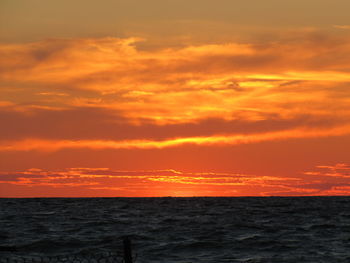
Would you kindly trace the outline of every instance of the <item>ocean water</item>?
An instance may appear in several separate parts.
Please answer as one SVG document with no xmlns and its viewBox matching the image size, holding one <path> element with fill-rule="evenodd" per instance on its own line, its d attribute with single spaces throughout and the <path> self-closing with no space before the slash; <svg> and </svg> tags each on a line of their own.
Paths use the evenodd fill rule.
<svg viewBox="0 0 350 263">
<path fill-rule="evenodd" d="M 6 259 L 20 255 L 27 256 L 49 256 L 85 253 L 121 253 L 121 237 L 127 235 L 132 241 L 133 253 L 137 254 L 136 263 L 185 263 L 194 262 L 198 263 L 211 262 L 287 262 L 296 263 L 307 262 L 346 263 L 350 262 L 350 197 L 303 197 L 285 198 L 278 197 L 254 198 L 172 198 L 101 198 L 63 199 L 59 198 L 45 199 L 0 199 L 0 259 Z"/>
</svg>

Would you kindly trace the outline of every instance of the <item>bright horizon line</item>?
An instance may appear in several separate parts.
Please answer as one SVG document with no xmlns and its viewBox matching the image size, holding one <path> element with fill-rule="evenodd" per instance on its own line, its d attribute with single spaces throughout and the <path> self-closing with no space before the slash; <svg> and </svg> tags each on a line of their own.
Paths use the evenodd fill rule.
<svg viewBox="0 0 350 263">
<path fill-rule="evenodd" d="M 108 199 L 117 198 L 133 198 L 137 199 L 144 198 L 243 198 L 295 198 L 316 197 L 350 197 L 350 195 L 269 195 L 263 196 L 245 195 L 241 195 L 239 196 L 116 196 L 112 197 L 108 196 L 101 196 L 79 197 L 39 197 L 41 196 L 35 197 L 0 197 L 0 199 L 82 199 L 103 198 L 110 198 Z"/>
</svg>

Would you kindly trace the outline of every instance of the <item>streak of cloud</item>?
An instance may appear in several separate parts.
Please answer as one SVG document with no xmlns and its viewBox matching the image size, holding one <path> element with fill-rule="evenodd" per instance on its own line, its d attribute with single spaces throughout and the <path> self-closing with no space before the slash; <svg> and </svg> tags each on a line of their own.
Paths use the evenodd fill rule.
<svg viewBox="0 0 350 263">
<path fill-rule="evenodd" d="M 335 25 L 332 27 L 339 29 L 345 29 L 346 30 L 350 29 L 350 25 Z"/>
<path fill-rule="evenodd" d="M 318 130 L 298 129 L 281 131 L 256 134 L 232 134 L 204 137 L 183 137 L 157 141 L 153 140 L 124 140 L 120 141 L 104 140 L 54 140 L 28 139 L 17 141 L 7 141 L 0 143 L 0 151 L 30 151 L 34 150 L 39 151 L 56 151 L 64 149 L 136 149 L 159 149 L 163 148 L 174 147 L 191 144 L 196 145 L 230 145 L 254 143 L 277 140 L 281 140 L 299 138 L 311 138 L 348 135 L 350 132 L 350 126 L 349 126 L 323 130 Z"/>
</svg>

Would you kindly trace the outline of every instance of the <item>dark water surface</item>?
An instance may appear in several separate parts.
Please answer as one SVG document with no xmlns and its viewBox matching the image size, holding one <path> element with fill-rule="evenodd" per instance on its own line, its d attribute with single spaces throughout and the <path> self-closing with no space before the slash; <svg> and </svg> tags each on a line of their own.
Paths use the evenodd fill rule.
<svg viewBox="0 0 350 263">
<path fill-rule="evenodd" d="M 350 197 L 310 197 L 282 198 L 275 197 L 271 198 L 101 198 L 79 199 L 0 199 L 0 258 L 10 257 L 14 255 L 38 255 L 45 256 L 75 253 L 98 253 L 106 251 L 119 251 L 121 246 L 121 236 L 130 235 L 133 242 L 133 247 L 138 256 L 136 263 L 211 262 L 287 262 L 295 263 L 306 262 L 350 262 Z"/>
</svg>

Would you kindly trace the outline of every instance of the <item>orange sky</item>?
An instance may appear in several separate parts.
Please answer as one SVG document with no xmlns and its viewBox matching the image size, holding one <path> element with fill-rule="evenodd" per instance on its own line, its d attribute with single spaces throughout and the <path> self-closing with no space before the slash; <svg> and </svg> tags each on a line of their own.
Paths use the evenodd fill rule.
<svg viewBox="0 0 350 263">
<path fill-rule="evenodd" d="M 348 195 L 350 189 L 350 34 L 349 1 L 285 1 L 282 6 L 280 1 L 270 0 L 254 4 L 243 1 L 200 1 L 164 1 L 153 0 L 142 3 L 138 1 L 76 1 L 4 0 L 0 5 L 0 197 L 99 196 L 248 196 L 293 195 Z"/>
</svg>

